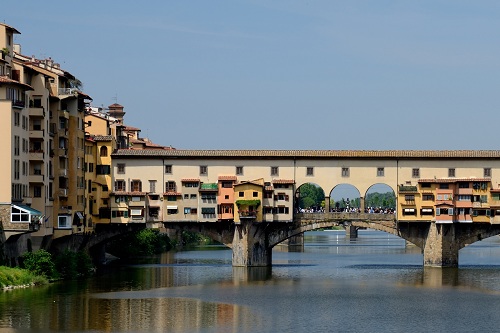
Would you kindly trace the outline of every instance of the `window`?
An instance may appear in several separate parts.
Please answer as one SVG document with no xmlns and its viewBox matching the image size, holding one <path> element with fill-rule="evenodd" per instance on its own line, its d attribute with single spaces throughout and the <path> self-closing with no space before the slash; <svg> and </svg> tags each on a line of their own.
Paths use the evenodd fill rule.
<svg viewBox="0 0 500 333">
<path fill-rule="evenodd" d="M 458 201 L 462 201 L 471 202 L 471 195 L 458 195 Z"/>
<path fill-rule="evenodd" d="M 253 197 L 258 197 L 258 192 L 253 192 Z"/>
<path fill-rule="evenodd" d="M 134 192 L 141 192 L 142 190 L 142 182 L 139 180 L 132 180 L 131 183 L 131 191 Z"/>
<path fill-rule="evenodd" d="M 307 167 L 306 170 L 306 176 L 313 176 L 314 174 L 314 168 L 312 167 Z"/>
<path fill-rule="evenodd" d="M 458 185 L 459 188 L 470 188 L 470 183 L 466 182 L 459 182 Z"/>
<path fill-rule="evenodd" d="M 42 195 L 42 187 L 40 186 L 34 186 L 33 189 L 33 196 L 37 198 L 40 198 Z"/>
<path fill-rule="evenodd" d="M 14 125 L 18 127 L 20 126 L 20 114 L 17 112 L 15 112 L 14 115 L 15 116 L 14 119 Z"/>
<path fill-rule="evenodd" d="M 201 211 L 203 218 L 215 218 L 216 216 L 215 208 L 209 207 L 203 207 L 205 208 L 201 208 Z"/>
<path fill-rule="evenodd" d="M 206 166 L 200 166 L 200 175 L 207 175 L 208 173 L 208 167 Z"/>
<path fill-rule="evenodd" d="M 184 214 L 191 214 L 191 208 L 190 207 L 186 207 L 185 209 L 184 207 Z"/>
<path fill-rule="evenodd" d="M 110 173 L 110 165 L 96 165 L 96 174 L 99 175 L 109 175 Z"/>
<path fill-rule="evenodd" d="M 422 208 L 420 212 L 421 215 L 433 215 L 434 211 L 433 212 L 433 208 Z"/>
<path fill-rule="evenodd" d="M 405 195 L 405 201 L 415 201 L 415 195 Z"/>
<path fill-rule="evenodd" d="M 143 209 L 131 209 L 130 211 L 130 215 L 132 218 L 133 219 L 141 219 L 143 215 Z"/>
<path fill-rule="evenodd" d="M 118 195 L 120 196 L 115 196 L 115 203 L 124 203 L 128 202 L 128 196 Z"/>
<path fill-rule="evenodd" d="M 434 201 L 434 195 L 432 194 L 423 194 L 422 196 L 422 200 L 425 201 Z"/>
<path fill-rule="evenodd" d="M 120 174 L 124 174 L 125 172 L 125 164 L 121 163 L 117 164 L 117 173 Z"/>
<path fill-rule="evenodd" d="M 184 194 L 184 199 L 189 199 L 189 194 Z"/>
<path fill-rule="evenodd" d="M 447 183 L 443 183 L 439 184 L 439 189 L 449 189 L 449 184 Z"/>
<path fill-rule="evenodd" d="M 288 214 L 289 212 L 289 207 L 280 206 L 275 208 L 275 213 L 278 214 Z"/>
<path fill-rule="evenodd" d="M 436 215 L 453 215 L 453 208 L 436 208 Z"/>
<path fill-rule="evenodd" d="M 172 165 L 165 165 L 165 173 L 168 174 L 172 174 Z"/>
<path fill-rule="evenodd" d="M 150 190 L 148 190 L 152 193 L 155 193 L 156 191 L 156 182 L 158 181 L 154 180 L 149 180 L 149 186 Z"/>
<path fill-rule="evenodd" d="M 197 197 L 197 195 L 195 194 L 191 194 L 190 197 L 190 199 L 196 199 Z"/>
<path fill-rule="evenodd" d="M 204 193 L 206 194 L 201 194 L 201 198 L 203 203 L 216 203 L 216 194 L 214 193 Z"/>
<path fill-rule="evenodd" d="M 482 173 L 484 173 L 484 177 L 491 177 L 491 168 L 484 168 L 484 172 Z"/>
<path fill-rule="evenodd" d="M 272 166 L 271 169 L 270 174 L 271 172 L 271 176 L 278 176 L 279 174 L 279 168 L 276 166 Z"/>
<path fill-rule="evenodd" d="M 71 217 L 69 216 L 58 216 L 58 228 L 71 228 Z"/>
<path fill-rule="evenodd" d="M 344 177 L 349 177 L 349 168 L 345 167 L 342 167 L 341 176 Z"/>
<path fill-rule="evenodd" d="M 128 215 L 128 211 L 119 211 L 113 210 L 111 213 L 111 217 L 114 218 L 119 217 L 128 218 L 129 214 Z"/>
<path fill-rule="evenodd" d="M 232 182 L 228 181 L 223 181 L 221 185 L 222 188 L 232 188 Z"/>
<path fill-rule="evenodd" d="M 176 182 L 174 181 L 167 181 L 165 187 L 165 191 L 168 192 L 176 192 Z"/>
<path fill-rule="evenodd" d="M 126 190 L 125 184 L 125 180 L 115 180 L 115 184 L 114 189 L 115 192 L 125 192 Z"/>
<path fill-rule="evenodd" d="M 415 216 L 416 214 L 416 209 L 412 208 L 406 208 L 404 209 L 403 210 L 403 214 L 404 216 L 409 215 Z"/>
<path fill-rule="evenodd" d="M 243 175 L 243 166 L 236 166 L 236 175 Z"/>
<path fill-rule="evenodd" d="M 30 222 L 29 219 L 29 213 L 21 210 L 17 208 L 12 206 L 11 209 L 11 222 Z"/>
<path fill-rule="evenodd" d="M 19 156 L 20 154 L 20 137 L 18 136 L 14 136 L 14 154 L 15 156 Z"/>
<path fill-rule="evenodd" d="M 105 157 L 108 156 L 108 150 L 106 146 L 102 146 L 100 149 L 100 155 L 101 157 Z"/>
<path fill-rule="evenodd" d="M 419 168 L 413 168 L 412 171 L 412 177 L 415 178 L 419 178 L 420 176 L 420 172 Z"/>
<path fill-rule="evenodd" d="M 448 177 L 455 177 L 455 168 L 449 168 L 448 171 Z"/>
<path fill-rule="evenodd" d="M 239 197 L 244 197 L 244 192 L 240 191 L 239 193 Z"/>
<path fill-rule="evenodd" d="M 377 176 L 379 177 L 383 177 L 384 175 L 384 168 L 382 167 L 378 167 L 377 170 Z"/>
</svg>

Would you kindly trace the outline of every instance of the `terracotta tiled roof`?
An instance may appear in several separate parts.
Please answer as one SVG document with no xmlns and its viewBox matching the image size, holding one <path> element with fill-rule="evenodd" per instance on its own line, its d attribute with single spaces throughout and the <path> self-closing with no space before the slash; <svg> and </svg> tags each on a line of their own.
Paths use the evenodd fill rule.
<svg viewBox="0 0 500 333">
<path fill-rule="evenodd" d="M 475 159 L 494 158 L 500 159 L 500 150 L 178 150 L 150 150 L 146 149 L 140 150 L 133 150 L 121 149 L 113 154 L 114 156 L 127 157 L 161 157 L 206 158 L 261 158 L 265 157 L 278 158 L 321 158 L 329 159 L 333 158 L 340 159 L 373 159 L 375 158 L 384 159 Z"/>
<path fill-rule="evenodd" d="M 111 192 L 112 195 L 121 195 L 138 196 L 144 196 L 148 193 L 146 192 L 128 192 L 118 191 L 116 192 Z"/>
<path fill-rule="evenodd" d="M 165 196 L 181 196 L 181 193 L 177 192 L 166 192 L 162 194 Z"/>
<path fill-rule="evenodd" d="M 445 183 L 466 182 L 490 182 L 492 178 L 439 178 L 435 179 L 419 179 L 418 182 L 421 183 Z"/>
<path fill-rule="evenodd" d="M 92 138 L 96 141 L 111 141 L 115 138 L 111 135 L 96 135 Z"/>
<path fill-rule="evenodd" d="M 500 193 L 500 188 L 496 188 L 498 189 L 491 189 L 490 192 L 493 193 Z"/>
<path fill-rule="evenodd" d="M 4 75 L 0 76 L 0 83 L 4 83 L 20 85 L 29 90 L 34 90 L 31 86 L 20 82 L 9 78 L 8 76 L 2 76 Z"/>
<path fill-rule="evenodd" d="M 272 180 L 273 184 L 293 184 L 296 182 L 293 180 L 277 179 Z"/>
<path fill-rule="evenodd" d="M 189 178 L 184 178 L 186 179 L 181 179 L 181 182 L 199 182 L 200 180 L 201 179 Z"/>
<path fill-rule="evenodd" d="M 130 126 L 124 126 L 123 130 L 124 129 L 126 131 L 140 131 L 140 128 L 138 128 Z"/>
<path fill-rule="evenodd" d="M 218 180 L 230 180 L 235 181 L 237 180 L 237 176 L 220 176 L 219 175 Z"/>
</svg>

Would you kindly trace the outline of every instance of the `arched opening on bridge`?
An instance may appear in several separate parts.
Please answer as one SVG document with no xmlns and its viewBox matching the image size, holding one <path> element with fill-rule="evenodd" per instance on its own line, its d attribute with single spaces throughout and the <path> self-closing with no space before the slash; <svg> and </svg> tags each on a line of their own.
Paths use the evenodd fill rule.
<svg viewBox="0 0 500 333">
<path fill-rule="evenodd" d="M 396 196 L 393 190 L 389 185 L 382 183 L 378 183 L 371 186 L 367 191 L 364 197 L 364 208 L 365 212 L 372 213 L 396 213 Z"/>
<path fill-rule="evenodd" d="M 315 212 L 323 210 L 325 206 L 325 193 L 323 189 L 318 185 L 314 183 L 304 183 L 298 187 L 295 193 L 295 206 L 297 212 Z"/>
<path fill-rule="evenodd" d="M 360 201 L 361 199 L 359 190 L 354 186 L 350 184 L 339 184 L 334 187 L 330 193 L 330 210 L 338 212 L 345 211 L 357 210 L 362 206 Z"/>
</svg>

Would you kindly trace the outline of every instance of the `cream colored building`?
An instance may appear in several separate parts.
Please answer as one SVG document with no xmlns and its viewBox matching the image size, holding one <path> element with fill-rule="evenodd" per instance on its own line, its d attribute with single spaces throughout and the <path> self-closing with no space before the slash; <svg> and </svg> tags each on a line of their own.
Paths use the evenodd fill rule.
<svg viewBox="0 0 500 333">
<path fill-rule="evenodd" d="M 194 179 L 200 182 L 200 189 L 203 184 L 219 183 L 226 179 L 234 179 L 232 186 L 236 189 L 242 184 L 263 179 L 262 190 L 252 189 L 261 201 L 261 213 L 266 212 L 255 219 L 261 221 L 291 221 L 296 207 L 294 201 L 297 189 L 305 183 L 313 183 L 321 187 L 326 194 L 326 210 L 329 210 L 329 194 L 339 184 L 350 184 L 361 192 L 361 204 L 364 209 L 364 198 L 371 187 L 378 184 L 385 184 L 392 189 L 398 199 L 397 218 L 402 221 L 435 221 L 439 223 L 458 222 L 494 222 L 497 218 L 494 210 L 479 210 L 478 205 L 498 205 L 499 200 L 493 200 L 493 193 L 500 192 L 500 151 L 291 151 L 163 150 L 145 150 L 119 149 L 112 157 L 112 173 L 114 184 L 118 179 L 127 189 L 132 180 L 146 184 L 153 182 L 164 186 L 163 201 L 160 211 L 164 221 L 188 221 L 184 208 L 194 208 L 190 193 L 186 199 L 187 190 L 182 185 L 185 180 Z M 452 204 L 458 213 L 462 207 L 463 216 L 454 215 L 449 219 L 435 214 L 444 210 L 446 204 Z M 424 203 L 422 199 L 426 191 L 434 192 L 434 199 Z M 448 194 L 463 199 L 458 203 L 442 199 Z M 450 182 L 458 185 L 446 189 L 438 183 Z M 484 189 L 473 189 L 474 183 L 481 183 Z M 239 210 L 234 206 L 233 221 L 239 220 L 235 213 Z M 223 214 L 217 202 L 217 216 Z M 429 188 L 422 187 L 428 183 L 437 183 Z M 465 211 L 467 198 L 471 210 Z M 122 169 L 121 175 L 116 172 L 118 164 Z M 464 189 L 465 183 L 470 183 L 470 190 Z M 234 204 L 239 199 L 235 189 Z M 486 203 L 474 201 L 477 196 Z M 119 222 L 128 222 L 126 217 Z M 198 221 L 202 221 L 203 217 L 198 216 Z M 147 200 L 143 206 L 147 210 Z M 123 205 L 122 210 L 130 209 Z"/>
</svg>

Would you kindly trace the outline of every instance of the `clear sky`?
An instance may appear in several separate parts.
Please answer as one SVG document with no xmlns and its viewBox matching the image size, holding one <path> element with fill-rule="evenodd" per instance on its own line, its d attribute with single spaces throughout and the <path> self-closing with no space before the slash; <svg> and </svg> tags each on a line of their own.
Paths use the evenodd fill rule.
<svg viewBox="0 0 500 333">
<path fill-rule="evenodd" d="M 22 45 L 22 53 L 40 58 L 51 57 L 84 83 L 84 91 L 93 98 L 93 106 L 107 106 L 117 101 L 126 108 L 125 124 L 143 129 L 141 134 L 157 143 L 185 149 L 498 149 L 500 116 L 500 1 L 434 0 L 272 1 L 266 0 L 244 1 L 229 0 L 139 1 L 32 1 L 10 1 L 2 5 L 0 20 L 21 31 L 14 41 Z"/>
</svg>

